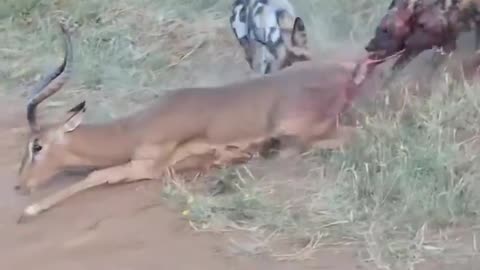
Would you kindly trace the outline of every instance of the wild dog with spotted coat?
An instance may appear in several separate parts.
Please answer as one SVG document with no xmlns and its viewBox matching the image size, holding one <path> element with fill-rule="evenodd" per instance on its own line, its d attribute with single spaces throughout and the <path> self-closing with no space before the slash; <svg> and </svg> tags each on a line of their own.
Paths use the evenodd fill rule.
<svg viewBox="0 0 480 270">
<path fill-rule="evenodd" d="M 256 72 L 262 74 L 268 74 L 289 66 L 296 62 L 309 60 L 310 56 L 304 22 L 298 17 L 296 17 L 294 9 L 288 0 L 236 0 L 232 6 L 232 13 L 230 19 L 231 28 L 236 38 L 241 46 L 244 50 L 246 60 L 252 69 Z"/>
<path fill-rule="evenodd" d="M 382 58 L 404 49 L 405 53 L 399 58 L 393 66 L 394 70 L 400 70 L 418 55 L 424 51 L 429 49 L 438 48 L 438 52 L 435 56 L 434 66 L 437 67 L 442 63 L 445 58 L 444 56 L 455 50 L 457 46 L 456 42 L 459 36 L 463 32 L 470 31 L 474 26 L 476 37 L 476 50 L 480 49 L 480 0 L 393 0 L 390 5 L 388 10 L 381 20 L 375 31 L 375 35 L 369 42 L 365 49 L 372 54 L 373 57 Z"/>
</svg>

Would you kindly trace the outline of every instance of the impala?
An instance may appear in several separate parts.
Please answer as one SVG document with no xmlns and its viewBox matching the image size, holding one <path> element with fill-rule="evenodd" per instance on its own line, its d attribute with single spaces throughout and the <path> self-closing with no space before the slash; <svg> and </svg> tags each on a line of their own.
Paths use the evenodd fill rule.
<svg viewBox="0 0 480 270">
<path fill-rule="evenodd" d="M 87 107 L 84 100 L 69 110 L 62 121 L 49 125 L 39 125 L 36 120 L 36 108 L 40 103 L 59 90 L 65 84 L 72 70 L 72 46 L 69 33 L 62 27 L 65 44 L 65 56 L 62 65 L 49 75 L 35 87 L 27 106 L 27 117 L 30 128 L 29 138 L 21 164 L 17 189 L 28 193 L 49 182 L 54 175 L 69 168 L 89 166 L 95 168 L 85 179 L 26 207 L 23 212 L 20 221 L 29 216 L 35 216 L 78 192 L 100 185 L 161 178 L 169 167 L 181 166 L 195 167 L 188 162 L 203 156 L 209 157 L 207 165 L 227 163 L 252 151 L 257 151 L 273 139 L 278 140 L 283 147 L 291 147 L 301 152 L 313 146 L 331 148 L 343 145 L 354 133 L 356 128 L 339 125 L 337 119 L 357 95 L 357 90 L 376 65 L 384 61 L 364 59 L 357 63 L 311 62 L 296 65 L 276 73 L 217 87 L 187 88 L 169 91 L 154 104 L 132 115 L 101 124 L 81 123 Z"/>
</svg>

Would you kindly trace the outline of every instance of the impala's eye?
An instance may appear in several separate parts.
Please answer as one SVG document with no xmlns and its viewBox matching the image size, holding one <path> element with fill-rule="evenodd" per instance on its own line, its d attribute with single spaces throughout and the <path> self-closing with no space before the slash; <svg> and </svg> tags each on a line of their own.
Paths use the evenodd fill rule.
<svg viewBox="0 0 480 270">
<path fill-rule="evenodd" d="M 34 139 L 32 145 L 32 153 L 35 154 L 36 154 L 41 151 L 43 147 L 39 144 L 39 140 L 38 139 Z"/>
</svg>

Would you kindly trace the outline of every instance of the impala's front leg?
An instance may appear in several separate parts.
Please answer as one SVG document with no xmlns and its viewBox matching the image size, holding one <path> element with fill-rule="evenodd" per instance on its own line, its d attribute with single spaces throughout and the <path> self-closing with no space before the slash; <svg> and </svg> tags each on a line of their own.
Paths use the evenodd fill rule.
<svg viewBox="0 0 480 270">
<path fill-rule="evenodd" d="M 475 50 L 479 50 L 480 48 L 480 21 L 475 21 Z"/>
<path fill-rule="evenodd" d="M 35 216 L 79 192 L 98 186 L 105 184 L 114 184 L 122 182 L 130 182 L 151 179 L 157 176 L 153 167 L 153 162 L 149 160 L 142 160 L 140 161 L 132 161 L 122 165 L 94 171 L 87 176 L 87 178 L 80 182 L 74 184 L 52 195 L 51 195 L 36 203 L 32 204 L 25 208 L 18 221 L 19 223 L 25 220 L 26 217 Z"/>
</svg>

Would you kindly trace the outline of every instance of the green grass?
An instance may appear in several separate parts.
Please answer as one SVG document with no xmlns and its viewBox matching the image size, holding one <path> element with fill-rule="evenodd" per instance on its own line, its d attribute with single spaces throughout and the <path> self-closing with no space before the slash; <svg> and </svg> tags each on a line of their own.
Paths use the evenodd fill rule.
<svg viewBox="0 0 480 270">
<path fill-rule="evenodd" d="M 261 240 L 259 244 L 248 250 L 252 253 L 266 252 L 275 255 L 286 252 L 281 241 L 291 241 L 290 249 L 298 250 L 309 243 L 307 251 L 314 251 L 325 245 L 360 244 L 362 259 L 384 269 L 408 269 L 422 259 L 431 257 L 448 262 L 460 262 L 473 254 L 471 245 L 451 245 L 451 240 L 439 235 L 459 227 L 471 234 L 479 228 L 480 191 L 478 183 L 480 164 L 477 137 L 480 127 L 478 119 L 480 101 L 475 88 L 440 77 L 432 86 L 421 86 L 419 90 L 401 81 L 376 94 L 374 99 L 356 107 L 366 119 L 362 135 L 355 144 L 343 151 L 313 153 L 299 160 L 260 161 L 216 173 L 214 177 L 222 180 L 229 186 L 226 193 L 214 197 L 179 183 L 168 186 L 162 193 L 164 197 L 174 201 L 196 229 L 220 231 L 231 229 L 245 232 Z M 240 49 L 230 32 L 228 21 L 230 1 L 190 0 L 51 1 L 17 0 L 0 2 L 0 83 L 3 94 L 24 98 L 29 85 L 61 61 L 59 32 L 54 23 L 58 16 L 66 17 L 77 28 L 74 35 L 75 75 L 64 91 L 51 99 L 62 104 L 61 112 L 81 99 L 88 99 L 90 121 L 109 119 L 130 113 L 147 104 L 162 91 L 182 86 L 219 84 L 247 77 L 249 72 Z M 389 1 L 314 0 L 295 2 L 295 6 L 306 21 L 312 46 L 325 55 L 336 49 L 361 50 Z M 306 250 L 297 256 L 301 260 Z M 430 95 L 420 94 L 432 90 Z"/>
</svg>

